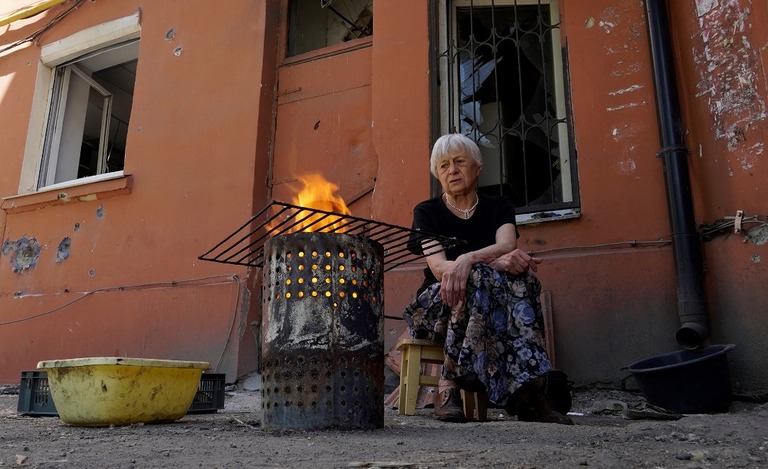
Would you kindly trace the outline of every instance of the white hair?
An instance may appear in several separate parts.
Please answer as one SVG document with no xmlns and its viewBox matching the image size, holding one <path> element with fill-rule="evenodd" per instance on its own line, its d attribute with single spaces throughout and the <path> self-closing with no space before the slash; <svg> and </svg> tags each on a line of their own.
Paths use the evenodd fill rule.
<svg viewBox="0 0 768 469">
<path fill-rule="evenodd" d="M 458 155 L 469 156 L 481 169 L 483 165 L 482 155 L 478 146 L 475 142 L 463 134 L 457 133 L 443 135 L 437 139 L 433 147 L 430 159 L 430 171 L 437 178 L 437 170 L 438 162 L 445 158 Z"/>
</svg>

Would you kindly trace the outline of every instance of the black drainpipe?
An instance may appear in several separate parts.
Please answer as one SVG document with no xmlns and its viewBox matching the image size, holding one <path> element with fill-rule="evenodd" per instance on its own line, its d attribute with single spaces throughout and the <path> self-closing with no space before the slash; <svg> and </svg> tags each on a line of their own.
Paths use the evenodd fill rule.
<svg viewBox="0 0 768 469">
<path fill-rule="evenodd" d="M 673 59 L 666 0 L 646 0 L 646 13 L 650 39 L 659 126 L 662 148 L 659 153 L 663 162 L 670 222 L 678 299 L 678 312 L 681 326 L 676 333 L 677 344 L 687 349 L 699 348 L 710 333 L 707 323 L 707 310 L 703 286 L 703 261 L 701 242 L 693 216 L 693 207 L 687 159 L 689 152 L 685 144 Z"/>
</svg>

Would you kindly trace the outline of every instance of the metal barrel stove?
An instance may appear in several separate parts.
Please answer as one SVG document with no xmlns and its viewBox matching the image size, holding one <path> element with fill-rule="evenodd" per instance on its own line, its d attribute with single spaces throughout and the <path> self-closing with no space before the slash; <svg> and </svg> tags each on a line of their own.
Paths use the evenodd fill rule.
<svg viewBox="0 0 768 469">
<path fill-rule="evenodd" d="M 370 429 L 383 427 L 384 404 L 383 295 L 383 273 L 424 257 L 422 246 L 429 243 L 431 252 L 435 249 L 448 249 L 465 241 L 459 239 L 432 234 L 378 221 L 320 209 L 273 201 L 198 259 L 206 261 L 263 268 L 262 369 L 262 427 L 266 429 L 312 429 L 331 428 Z"/>
<path fill-rule="evenodd" d="M 383 249 L 381 244 L 365 236 L 317 232 L 300 232 L 271 237 L 264 245 L 264 277 L 263 286 L 264 310 L 262 342 L 263 362 L 262 381 L 262 428 L 269 430 L 286 429 L 371 429 L 383 427 L 384 361 Z"/>
</svg>

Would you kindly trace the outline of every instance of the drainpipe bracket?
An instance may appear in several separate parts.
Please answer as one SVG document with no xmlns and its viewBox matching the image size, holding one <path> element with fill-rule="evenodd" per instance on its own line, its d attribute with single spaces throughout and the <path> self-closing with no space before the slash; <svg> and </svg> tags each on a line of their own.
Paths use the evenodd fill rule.
<svg viewBox="0 0 768 469">
<path fill-rule="evenodd" d="M 690 153 L 690 149 L 683 145 L 673 145 L 666 147 L 662 148 L 656 155 L 658 158 L 662 158 L 668 154 L 676 153 L 679 152 L 683 153 L 688 154 Z"/>
</svg>

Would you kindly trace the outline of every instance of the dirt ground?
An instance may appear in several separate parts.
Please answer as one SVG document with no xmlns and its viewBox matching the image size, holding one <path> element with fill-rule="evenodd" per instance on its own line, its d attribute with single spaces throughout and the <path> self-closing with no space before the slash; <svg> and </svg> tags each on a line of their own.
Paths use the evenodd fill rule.
<svg viewBox="0 0 768 469">
<path fill-rule="evenodd" d="M 581 467 L 604 468 L 768 468 L 768 405 L 735 400 L 728 413 L 705 415 L 687 415 L 675 420 L 658 420 L 648 409 L 641 394 L 613 390 L 576 389 L 572 412 L 573 426 L 519 422 L 497 409 L 489 410 L 489 422 L 443 423 L 432 418 L 430 409 L 420 409 L 415 416 L 399 416 L 396 410 L 386 409 L 384 428 L 376 430 L 265 431 L 260 428 L 261 403 L 260 392 L 234 388 L 227 392 L 224 409 L 212 414 L 189 414 L 175 423 L 94 428 L 69 426 L 56 417 L 26 416 L 17 414 L 18 394 L 6 386 L 0 393 L 0 467 L 58 468 L 63 467 L 96 468 L 211 467 L 320 468 L 362 467 L 367 468 L 568 468 Z"/>
</svg>

